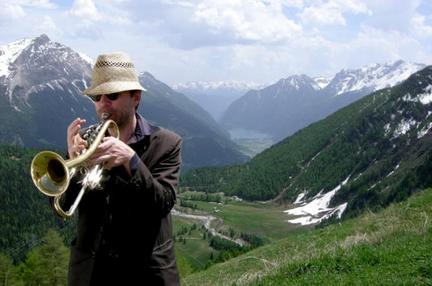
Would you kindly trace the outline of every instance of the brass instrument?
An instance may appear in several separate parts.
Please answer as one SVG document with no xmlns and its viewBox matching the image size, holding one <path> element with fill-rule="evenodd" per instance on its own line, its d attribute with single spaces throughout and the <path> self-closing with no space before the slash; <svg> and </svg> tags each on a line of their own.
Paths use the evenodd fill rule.
<svg viewBox="0 0 432 286">
<path fill-rule="evenodd" d="M 73 214 L 86 190 L 96 188 L 100 182 L 103 166 L 97 165 L 88 170 L 84 165 L 85 161 L 93 154 L 109 129 L 112 136 L 119 138 L 119 130 L 117 124 L 112 120 L 108 119 L 109 114 L 105 113 L 102 116 L 102 121 L 98 124 L 88 127 L 82 137 L 87 141 L 88 147 L 76 158 L 65 160 L 57 153 L 50 151 L 43 151 L 37 154 L 33 159 L 31 165 L 31 174 L 33 182 L 40 192 L 46 195 L 54 198 L 54 208 L 59 215 L 64 218 L 70 218 Z M 81 182 L 82 187 L 75 200 L 68 211 L 64 211 L 60 205 L 60 201 L 61 197 L 68 187 L 71 179 L 78 170 L 85 173 L 84 178 Z"/>
</svg>

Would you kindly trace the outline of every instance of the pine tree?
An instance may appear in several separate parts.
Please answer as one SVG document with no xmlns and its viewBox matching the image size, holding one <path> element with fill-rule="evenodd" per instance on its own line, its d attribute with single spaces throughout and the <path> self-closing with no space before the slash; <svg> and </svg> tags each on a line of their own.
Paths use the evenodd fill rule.
<svg viewBox="0 0 432 286">
<path fill-rule="evenodd" d="M 14 267 L 11 258 L 5 255 L 1 254 L 0 255 L 0 285 L 6 286 L 7 285 L 15 285 L 12 280 L 13 280 L 13 274 Z"/>
<path fill-rule="evenodd" d="M 53 230 L 49 230 L 45 237 L 43 239 L 43 244 L 31 250 L 28 254 L 25 262 L 21 264 L 19 269 L 20 275 L 25 285 L 66 285 L 68 260 L 68 250 L 63 243 L 62 239 L 58 233 Z"/>
</svg>

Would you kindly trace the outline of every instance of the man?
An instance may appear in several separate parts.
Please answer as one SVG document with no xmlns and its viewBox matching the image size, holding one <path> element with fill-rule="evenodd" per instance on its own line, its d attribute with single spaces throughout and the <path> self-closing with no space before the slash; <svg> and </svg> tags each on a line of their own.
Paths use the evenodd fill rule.
<svg viewBox="0 0 432 286">
<path fill-rule="evenodd" d="M 86 192 L 80 203 L 76 238 L 72 241 L 68 281 L 69 285 L 133 285 L 179 285 L 179 280 L 173 247 L 171 217 L 170 212 L 175 202 L 181 162 L 180 156 L 181 138 L 173 132 L 151 125 L 136 112 L 141 96 L 141 91 L 145 90 L 140 84 L 133 64 L 128 56 L 122 53 L 99 55 L 94 66 L 92 74 L 92 86 L 84 91 L 94 102 L 97 115 L 100 119 L 103 113 L 109 113 L 109 118 L 117 123 L 120 133 L 119 139 L 109 136 L 105 137 L 87 163 L 91 165 L 102 164 L 107 171 L 101 184 L 103 190 L 91 190 Z M 86 142 L 81 137 L 79 132 L 85 121 L 78 118 L 69 125 L 67 135 L 69 157 L 74 158 L 86 147 Z M 70 205 L 81 187 L 76 177 L 72 182 L 65 196 L 64 205 Z"/>
</svg>

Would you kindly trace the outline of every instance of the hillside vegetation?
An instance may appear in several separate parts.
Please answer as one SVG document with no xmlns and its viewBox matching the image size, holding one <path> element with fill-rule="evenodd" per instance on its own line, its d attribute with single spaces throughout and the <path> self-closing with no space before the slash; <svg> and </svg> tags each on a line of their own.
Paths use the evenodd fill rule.
<svg viewBox="0 0 432 286">
<path fill-rule="evenodd" d="M 43 235 L 51 228 L 58 230 L 69 240 L 73 231 L 73 221 L 63 221 L 56 216 L 50 206 L 47 197 L 38 191 L 31 180 L 30 169 L 31 161 L 38 150 L 9 146 L 0 146 L 0 207 L 1 211 L 0 216 L 0 252 L 6 254 L 11 257 L 16 261 L 22 260 L 29 249 L 41 243 Z"/>
<path fill-rule="evenodd" d="M 228 195 L 236 195 L 249 200 L 283 200 L 294 201 L 299 193 L 306 192 L 309 199 L 321 191 L 328 192 L 348 178 L 347 184 L 338 192 L 333 203 L 348 202 L 347 214 L 356 215 L 366 208 L 377 209 L 395 201 L 399 201 L 409 196 L 413 190 L 427 186 L 430 181 L 432 150 L 432 137 L 430 133 L 432 106 L 429 99 L 432 83 L 432 66 L 416 73 L 401 84 L 395 87 L 378 91 L 340 110 L 326 118 L 303 129 L 259 154 L 246 164 L 222 168 L 203 168 L 190 171 L 182 177 L 182 185 L 192 190 L 212 192 L 223 192 Z"/>
<path fill-rule="evenodd" d="M 276 242 L 256 249 L 225 262 L 212 266 L 207 270 L 189 275 L 182 281 L 184 285 L 352 285 L 431 285 L 432 278 L 432 188 L 416 194 L 403 203 L 396 203 L 377 213 L 369 212 L 357 218 L 345 220 L 339 223 L 309 231 L 298 231 L 287 234 L 285 238 Z"/>
</svg>

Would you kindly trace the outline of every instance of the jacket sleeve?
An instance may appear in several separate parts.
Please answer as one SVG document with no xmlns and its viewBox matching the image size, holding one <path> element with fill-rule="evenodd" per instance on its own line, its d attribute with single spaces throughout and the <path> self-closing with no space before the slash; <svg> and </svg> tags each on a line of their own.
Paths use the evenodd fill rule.
<svg viewBox="0 0 432 286">
<path fill-rule="evenodd" d="M 144 192 L 144 196 L 147 202 L 151 204 L 162 217 L 168 214 L 174 205 L 176 200 L 176 194 L 175 192 L 178 186 L 181 162 L 181 147 L 182 141 L 180 137 L 175 137 L 176 139 L 168 150 L 163 154 L 155 165 L 150 169 L 146 166 L 142 160 L 139 161 L 137 169 L 130 181 L 134 189 L 140 192 Z"/>
</svg>

